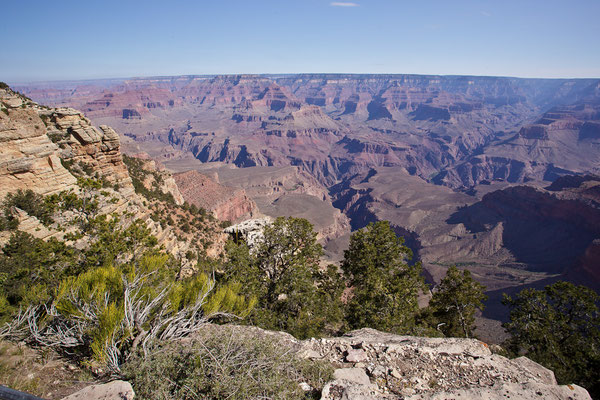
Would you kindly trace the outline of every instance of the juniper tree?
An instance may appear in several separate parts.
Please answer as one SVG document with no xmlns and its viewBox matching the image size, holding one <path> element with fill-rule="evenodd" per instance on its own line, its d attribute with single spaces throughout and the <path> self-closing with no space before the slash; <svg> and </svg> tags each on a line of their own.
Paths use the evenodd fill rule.
<svg viewBox="0 0 600 400">
<path fill-rule="evenodd" d="M 568 282 L 559 281 L 540 290 L 529 288 L 522 291 L 513 298 L 505 295 L 502 303 L 510 308 L 510 321 L 504 325 L 512 337 L 506 345 L 516 354 L 525 354 L 530 358 L 553 370 L 560 384 L 577 383 L 588 389 L 594 398 L 600 395 L 600 312 L 598 306 L 600 298 L 594 291 L 584 286 L 577 286 Z"/>
<path fill-rule="evenodd" d="M 326 327 L 332 328 L 341 318 L 341 297 L 343 285 L 335 267 L 320 268 L 320 258 L 323 253 L 321 245 L 317 243 L 316 235 L 311 224 L 305 219 L 280 217 L 264 228 L 263 236 L 251 253 L 245 244 L 229 243 L 228 248 L 228 261 L 225 274 L 226 280 L 241 282 L 246 294 L 257 295 L 258 303 L 247 320 L 266 329 L 284 330 L 300 338 L 321 335 Z"/>
<path fill-rule="evenodd" d="M 351 236 L 348 250 L 344 254 L 342 269 L 352 289 L 352 296 L 347 305 L 347 317 L 350 328 L 370 327 L 386 331 L 401 333 L 406 332 L 413 328 L 418 307 L 417 299 L 419 292 L 425 288 L 424 281 L 421 275 L 421 267 L 420 262 L 410 266 L 407 261 L 413 256 L 411 250 L 403 245 L 404 239 L 396 236 L 388 221 L 378 221 L 356 232 Z"/>
<path fill-rule="evenodd" d="M 484 306 L 482 302 L 488 297 L 484 295 L 485 287 L 479 283 L 473 280 L 470 271 L 466 270 L 462 271 L 458 270 L 455 266 L 451 266 L 447 271 L 446 275 L 437 287 L 429 304 L 432 313 L 436 324 L 439 328 L 446 336 L 458 337 L 472 337 L 473 334 L 475 318 L 474 317 L 476 309 L 482 310 Z"/>
</svg>

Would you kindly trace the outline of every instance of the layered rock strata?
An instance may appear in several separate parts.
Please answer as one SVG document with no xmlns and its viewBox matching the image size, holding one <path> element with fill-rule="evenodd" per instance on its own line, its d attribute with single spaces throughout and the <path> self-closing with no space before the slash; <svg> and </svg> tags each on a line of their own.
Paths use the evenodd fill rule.
<svg viewBox="0 0 600 400">
<path fill-rule="evenodd" d="M 185 239 L 186 235 L 170 226 L 163 226 L 152 219 L 146 200 L 136 193 L 121 154 L 119 136 L 112 128 L 105 126 L 95 127 L 79 111 L 67 108 L 54 109 L 42 106 L 9 89 L 0 89 L 0 144 L 0 198 L 13 191 L 30 189 L 41 195 L 70 191 L 81 194 L 76 178 L 66 167 L 75 168 L 89 177 L 101 179 L 105 185 L 97 197 L 99 214 L 119 214 L 122 218 L 122 223 L 126 225 L 137 219 L 143 220 L 165 249 L 186 262 L 184 255 L 199 244 Z M 71 212 L 65 212 L 58 216 L 58 220 L 50 226 L 45 226 L 34 217 L 18 210 L 17 215 L 20 222 L 19 229 L 42 239 L 53 237 L 62 238 L 76 228 L 72 223 L 76 216 Z M 215 257 L 222 249 L 226 236 L 222 234 L 215 234 L 210 239 L 210 247 L 204 250 Z M 0 232 L 0 243 L 7 241 L 11 232 Z M 165 192 L 174 191 L 172 180 L 164 188 Z M 85 237 L 75 244 L 85 246 Z"/>
<path fill-rule="evenodd" d="M 216 218 L 222 221 L 235 221 L 245 218 L 252 217 L 256 212 L 256 204 L 248 197 L 243 189 L 235 189 L 221 185 L 209 177 L 196 171 L 190 171 L 174 175 L 175 180 L 181 192 L 184 199 L 189 203 L 210 211 L 214 214 Z"/>
</svg>

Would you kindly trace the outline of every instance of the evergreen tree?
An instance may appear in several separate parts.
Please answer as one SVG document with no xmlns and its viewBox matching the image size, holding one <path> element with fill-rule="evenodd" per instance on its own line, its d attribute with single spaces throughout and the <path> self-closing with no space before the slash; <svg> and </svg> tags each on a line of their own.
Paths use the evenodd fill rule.
<svg viewBox="0 0 600 400">
<path fill-rule="evenodd" d="M 473 279 L 469 270 L 459 271 L 455 266 L 451 266 L 448 270 L 444 278 L 434 293 L 429 305 L 435 321 L 440 330 L 447 336 L 458 337 L 473 337 L 474 319 L 475 309 L 483 310 L 484 306 L 482 302 L 488 297 L 484 295 L 485 287 Z"/>
<path fill-rule="evenodd" d="M 226 281 L 241 282 L 245 294 L 254 295 L 258 298 L 258 303 L 248 318 L 249 322 L 267 329 L 284 330 L 300 338 L 321 335 L 327 327 L 331 327 L 341 320 L 341 297 L 343 285 L 334 265 L 321 270 L 319 263 L 323 253 L 321 245 L 317 243 L 315 233 L 311 224 L 305 219 L 280 217 L 264 229 L 264 234 L 251 253 L 244 243 L 239 244 L 229 243 L 227 247 L 229 260 L 224 276 Z"/>
<path fill-rule="evenodd" d="M 593 397 L 600 396 L 600 312 L 598 307 L 599 297 L 595 292 L 584 286 L 576 286 L 572 283 L 559 281 L 540 290 L 526 289 L 517 294 L 514 299 L 505 295 L 502 303 L 510 307 L 510 322 L 504 325 L 512 337 L 508 343 L 509 349 L 518 354 L 525 354 L 530 358 L 553 370 L 560 384 L 575 383 L 588 389 Z"/>
<path fill-rule="evenodd" d="M 22 231 L 16 231 L 10 238 L 0 253 L 0 322 L 6 322 L 21 307 L 26 307 L 31 303 L 48 300 L 61 279 L 81 272 L 82 268 L 79 251 L 54 238 L 44 241 Z"/>
<path fill-rule="evenodd" d="M 371 224 L 353 234 L 350 239 L 349 249 L 345 251 L 342 268 L 352 288 L 352 296 L 347 305 L 347 318 L 351 328 L 371 327 L 377 329 L 400 333 L 409 332 L 414 326 L 418 306 L 417 299 L 419 291 L 426 289 L 421 273 L 421 265 L 417 263 L 411 266 L 406 263 L 412 256 L 411 250 L 403 245 L 404 239 L 397 237 L 387 221 L 380 221 Z"/>
</svg>

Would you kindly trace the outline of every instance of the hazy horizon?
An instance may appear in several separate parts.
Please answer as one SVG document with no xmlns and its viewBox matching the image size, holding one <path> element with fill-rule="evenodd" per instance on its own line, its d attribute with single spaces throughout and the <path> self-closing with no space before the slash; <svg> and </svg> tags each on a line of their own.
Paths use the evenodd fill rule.
<svg viewBox="0 0 600 400">
<path fill-rule="evenodd" d="M 462 77 L 485 78 L 519 79 L 528 80 L 595 80 L 600 79 L 600 76 L 596 77 L 531 77 L 486 75 L 460 74 L 430 74 L 408 73 L 348 73 L 326 72 L 309 72 L 287 73 L 242 73 L 208 74 L 190 74 L 168 75 L 125 76 L 101 77 L 95 78 L 40 80 L 22 81 L 4 81 L 12 85 L 31 85 L 35 84 L 70 83 L 92 82 L 107 81 L 122 81 L 139 79 L 143 80 L 148 79 L 160 79 L 186 77 L 202 78 L 243 76 L 271 77 L 286 76 L 313 75 L 318 76 L 333 76 L 337 75 L 342 76 L 359 76 L 363 75 L 382 76 L 420 76 L 443 77 Z"/>
</svg>

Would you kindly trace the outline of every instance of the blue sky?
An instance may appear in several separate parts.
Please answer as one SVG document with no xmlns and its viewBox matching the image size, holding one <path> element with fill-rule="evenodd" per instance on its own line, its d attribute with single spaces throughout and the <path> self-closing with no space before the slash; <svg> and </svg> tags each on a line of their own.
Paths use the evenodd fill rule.
<svg viewBox="0 0 600 400">
<path fill-rule="evenodd" d="M 349 73 L 396 73 L 492 75 L 530 77 L 600 77 L 600 0 L 361 0 L 335 2 L 324 0 L 205 0 L 187 1 L 77 0 L 34 1 L 21 0 L 3 2 L 1 21 L 0 80 L 14 83 L 41 80 L 195 74 L 334 72 Z"/>
</svg>

